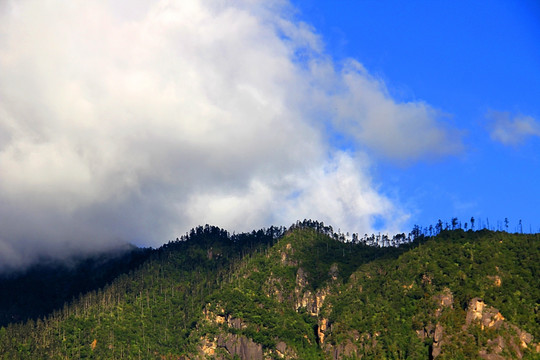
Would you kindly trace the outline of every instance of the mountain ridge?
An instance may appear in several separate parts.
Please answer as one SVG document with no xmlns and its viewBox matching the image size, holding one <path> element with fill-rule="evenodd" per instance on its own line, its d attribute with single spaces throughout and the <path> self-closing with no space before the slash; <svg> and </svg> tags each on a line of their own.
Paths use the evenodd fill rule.
<svg viewBox="0 0 540 360">
<path fill-rule="evenodd" d="M 0 354 L 4 358 L 112 358 L 151 358 L 198 359 L 211 358 L 270 359 L 287 358 L 310 359 L 409 358 L 423 359 L 434 358 L 537 358 L 539 331 L 538 234 L 525 235 L 488 231 L 442 231 L 435 237 L 420 235 L 396 247 L 373 246 L 361 241 L 343 241 L 319 224 L 303 222 L 286 229 L 274 228 L 235 235 L 215 227 L 199 227 L 180 239 L 155 250 L 138 268 L 122 275 L 103 288 L 91 292 L 45 318 L 17 325 L 11 324 L 0 329 Z"/>
</svg>

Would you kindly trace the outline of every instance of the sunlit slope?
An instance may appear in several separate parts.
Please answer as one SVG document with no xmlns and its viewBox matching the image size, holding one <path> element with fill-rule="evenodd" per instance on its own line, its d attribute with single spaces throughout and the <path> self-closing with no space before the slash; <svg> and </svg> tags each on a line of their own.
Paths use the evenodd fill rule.
<svg viewBox="0 0 540 360">
<path fill-rule="evenodd" d="M 449 359 L 538 357 L 540 284 L 539 280 L 540 242 L 537 236 L 485 231 L 445 231 L 433 238 L 418 237 L 415 241 L 397 248 L 370 246 L 362 242 L 346 242 L 318 226 L 293 226 L 288 232 L 277 228 L 233 236 L 222 230 L 211 227 L 199 228 L 180 241 L 171 243 L 158 250 L 138 269 L 116 279 L 111 285 L 89 294 L 42 321 L 9 326 L 0 330 L 0 358 L 46 358 L 59 359 L 83 357 L 101 359 L 141 358 L 200 359 L 273 359 L 286 358 L 309 359 L 427 359 L 432 358 Z"/>
</svg>

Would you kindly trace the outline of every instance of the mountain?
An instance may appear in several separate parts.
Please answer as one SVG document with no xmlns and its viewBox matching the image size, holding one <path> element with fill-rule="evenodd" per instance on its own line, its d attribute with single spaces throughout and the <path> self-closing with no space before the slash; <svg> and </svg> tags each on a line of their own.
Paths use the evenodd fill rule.
<svg viewBox="0 0 540 360">
<path fill-rule="evenodd" d="M 97 286 L 46 316 L 16 324 L 10 323 L 0 329 L 0 358 L 5 359 L 273 359 L 535 359 L 540 358 L 540 242 L 538 234 L 512 234 L 490 231 L 441 230 L 437 236 L 426 236 L 416 230 L 411 238 L 401 234 L 391 239 L 373 236 L 349 241 L 321 223 L 306 221 L 287 228 L 273 228 L 233 235 L 214 226 L 198 227 L 185 236 L 156 250 L 149 250 L 103 286 Z M 10 298 L 20 296 L 17 291 L 3 296 Z"/>
<path fill-rule="evenodd" d="M 116 249 L 87 256 L 74 257 L 63 261 L 55 260 L 43 261 L 26 269 L 8 273 L 0 273 L 0 326 L 43 317 L 57 309 L 61 309 L 65 303 L 80 295 L 103 286 L 110 282 L 120 275 L 138 267 L 150 256 L 152 250 L 138 248 L 131 245 L 127 245 Z"/>
</svg>

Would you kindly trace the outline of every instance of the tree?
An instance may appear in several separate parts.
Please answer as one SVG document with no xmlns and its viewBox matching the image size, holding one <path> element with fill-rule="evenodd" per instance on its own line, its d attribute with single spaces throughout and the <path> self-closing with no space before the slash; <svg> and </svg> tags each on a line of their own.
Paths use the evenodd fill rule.
<svg viewBox="0 0 540 360">
<path fill-rule="evenodd" d="M 457 217 L 453 217 L 451 220 L 452 230 L 455 230 L 457 226 L 458 221 Z"/>
<path fill-rule="evenodd" d="M 411 233 L 413 237 L 413 239 L 417 239 L 421 234 L 421 231 L 419 226 L 418 225 L 414 225 L 413 229 Z"/>
<path fill-rule="evenodd" d="M 506 231 L 507 232 L 508 232 L 509 222 L 508 218 L 506 216 L 504 220 Z"/>
<path fill-rule="evenodd" d="M 471 228 L 474 232 L 474 227 L 475 221 L 474 217 L 471 217 L 470 221 L 471 223 Z"/>
<path fill-rule="evenodd" d="M 442 220 L 441 222 L 440 218 L 435 226 L 437 233 L 440 233 L 442 230 Z"/>
</svg>

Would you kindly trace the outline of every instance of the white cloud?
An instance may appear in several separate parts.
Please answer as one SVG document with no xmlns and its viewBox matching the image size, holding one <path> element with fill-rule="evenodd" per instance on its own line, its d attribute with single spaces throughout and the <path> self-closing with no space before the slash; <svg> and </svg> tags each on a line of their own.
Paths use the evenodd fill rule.
<svg viewBox="0 0 540 360">
<path fill-rule="evenodd" d="M 389 229 L 399 228 L 408 215 L 375 188 L 360 149 L 370 149 L 394 159 L 419 158 L 432 153 L 445 154 L 456 150 L 451 134 L 439 124 L 437 111 L 423 103 L 398 104 L 388 94 L 382 82 L 373 78 L 355 62 L 339 71 L 323 50 L 322 43 L 312 28 L 289 17 L 290 6 L 284 1 L 138 1 L 44 1 L 5 2 L 0 9 L 0 249 L 0 264 L 9 265 L 32 261 L 39 256 L 61 256 L 72 251 L 97 249 L 126 240 L 156 246 L 185 232 L 190 227 L 208 222 L 238 231 L 276 224 L 289 224 L 300 218 L 316 218 L 348 231 L 371 232 L 374 217 L 382 217 Z M 323 130 L 328 122 L 358 142 L 357 153 L 342 153 Z"/>
<path fill-rule="evenodd" d="M 490 111 L 487 115 L 489 121 L 488 126 L 490 134 L 492 140 L 500 142 L 505 145 L 518 145 L 523 142 L 527 138 L 531 136 L 540 136 L 540 123 L 530 116 L 516 115 L 512 116 L 509 112 Z"/>
<path fill-rule="evenodd" d="M 194 194 L 188 202 L 190 205 L 187 209 L 188 216 L 194 224 L 201 221 L 207 222 L 213 219 L 219 219 L 229 226 L 242 231 L 250 231 L 254 224 L 268 223 L 289 224 L 292 219 L 314 219 L 339 226 L 345 231 L 353 229 L 368 232 L 372 230 L 374 218 L 379 217 L 386 220 L 384 231 L 397 232 L 408 218 L 407 214 L 398 208 L 378 192 L 369 176 L 365 159 L 355 159 L 349 154 L 340 151 L 323 162 L 307 168 L 302 172 L 291 172 L 283 178 L 275 178 L 262 182 L 257 178 L 241 191 L 233 193 L 219 189 L 214 193 Z"/>
<path fill-rule="evenodd" d="M 400 230 L 409 216 L 396 206 L 387 198 L 380 194 L 370 178 L 366 159 L 355 159 L 346 153 L 340 152 L 329 158 L 327 162 L 312 168 L 306 176 L 298 179 L 294 187 L 297 191 L 294 197 L 290 197 L 279 206 L 284 206 L 284 211 L 280 215 L 284 221 L 288 219 L 317 219 L 334 226 L 339 226 L 344 231 L 354 230 L 360 232 L 368 232 L 373 231 L 374 218 L 379 217 L 385 220 L 384 232 L 394 233 Z"/>
<path fill-rule="evenodd" d="M 314 73 L 324 79 L 323 88 L 326 86 L 330 91 L 324 94 L 324 103 L 337 128 L 344 132 L 364 147 L 378 155 L 399 162 L 408 162 L 425 158 L 436 158 L 461 152 L 462 148 L 461 135 L 459 131 L 451 128 L 443 122 L 448 116 L 423 101 L 399 103 L 391 97 L 382 81 L 370 75 L 362 65 L 353 60 L 349 60 L 339 72 L 327 64 L 321 68 L 320 64 L 316 64 Z M 331 77 L 332 82 L 328 84 L 327 77 Z"/>
</svg>

